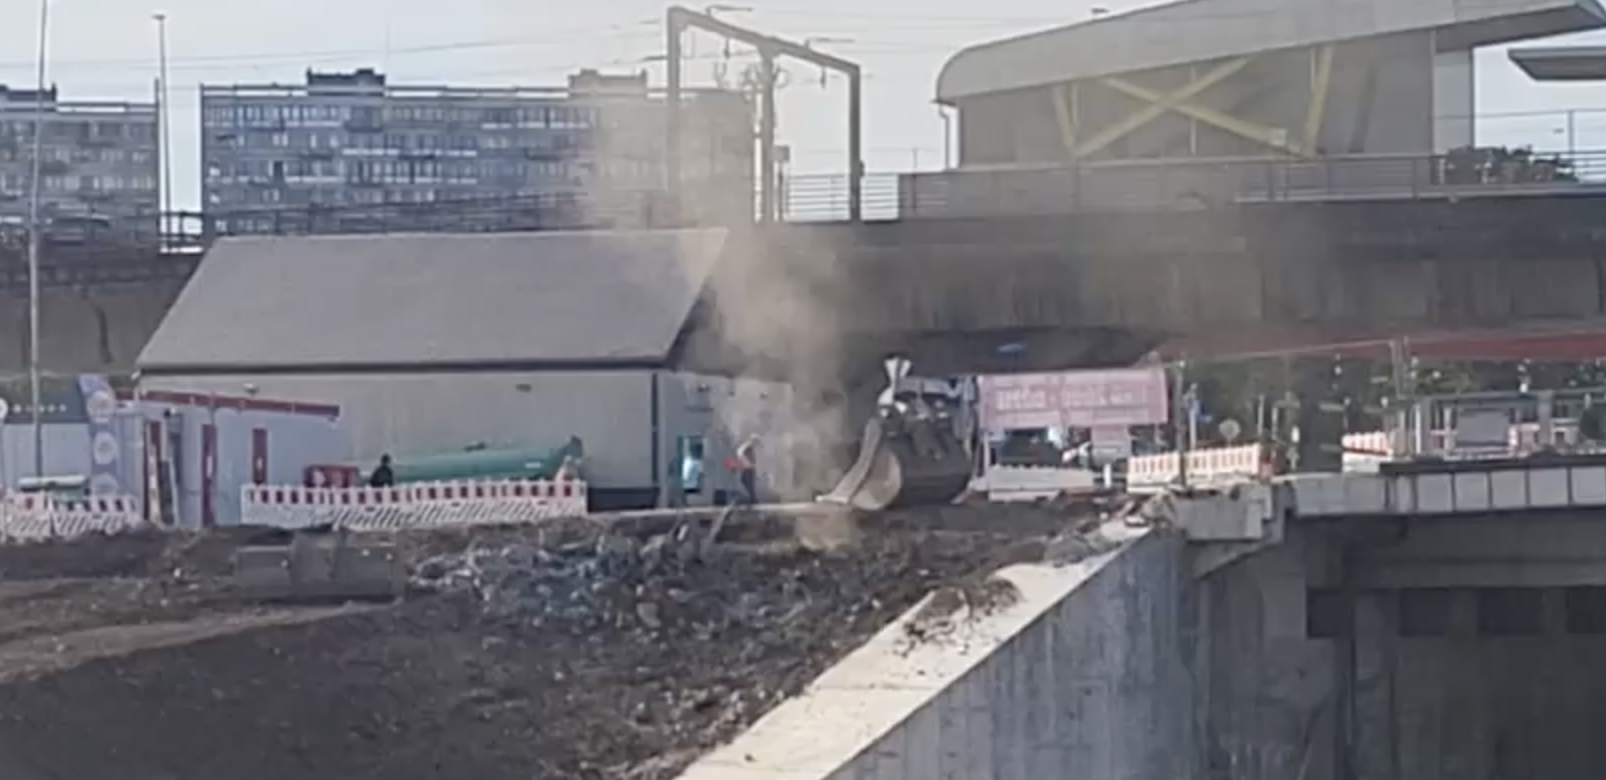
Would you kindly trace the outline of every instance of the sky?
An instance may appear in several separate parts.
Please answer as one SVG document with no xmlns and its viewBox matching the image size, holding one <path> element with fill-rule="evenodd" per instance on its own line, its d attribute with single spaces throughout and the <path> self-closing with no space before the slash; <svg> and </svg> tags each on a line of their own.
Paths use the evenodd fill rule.
<svg viewBox="0 0 1606 780">
<path fill-rule="evenodd" d="M 662 0 L 595 0 L 570 4 L 546 0 L 110 0 L 51 0 L 48 73 L 66 99 L 149 100 L 159 69 L 155 11 L 167 14 L 172 92 L 175 205 L 184 209 L 199 205 L 196 86 L 201 83 L 300 83 L 308 67 L 326 71 L 378 66 L 396 83 L 552 86 L 583 66 L 618 72 L 648 69 L 655 84 L 662 84 L 662 65 L 645 61 L 664 52 Z M 1096 7 L 1116 13 L 1157 4 L 1151 0 L 1066 1 L 992 0 L 984 4 L 954 0 L 740 0 L 745 9 L 718 13 L 734 24 L 793 39 L 815 39 L 818 48 L 861 63 L 865 74 L 866 170 L 887 172 L 941 167 L 944 128 L 932 99 L 936 74 L 948 57 L 966 45 L 1089 19 Z M 1535 85 L 1507 62 L 1503 48 L 1478 53 L 1479 142 L 1563 149 L 1569 146 L 1567 112 L 1574 109 L 1572 148 L 1606 150 L 1606 85 Z M 843 80 L 791 63 L 779 105 L 781 142 L 791 146 L 796 174 L 845 171 L 846 90 Z M 36 0 L 7 0 L 0 11 L 0 83 L 30 88 L 35 80 L 38 9 Z M 691 84 L 711 85 L 718 69 L 734 73 L 751 60 L 738 46 L 728 51 L 718 39 L 697 34 L 689 46 Z M 1552 39 L 1552 44 L 1606 45 L 1606 32 Z"/>
</svg>

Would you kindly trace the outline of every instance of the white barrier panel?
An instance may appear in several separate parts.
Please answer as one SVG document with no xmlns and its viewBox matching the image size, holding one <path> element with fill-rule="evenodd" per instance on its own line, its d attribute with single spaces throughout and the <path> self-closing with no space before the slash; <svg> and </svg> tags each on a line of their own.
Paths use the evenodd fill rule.
<svg viewBox="0 0 1606 780">
<path fill-rule="evenodd" d="M 584 482 L 508 481 L 419 483 L 387 488 L 314 488 L 298 486 L 243 486 L 240 523 L 292 529 L 324 525 L 333 525 L 354 530 L 396 530 L 529 522 L 587 514 L 587 489 Z"/>
<path fill-rule="evenodd" d="M 35 541 L 70 538 L 95 533 L 106 534 L 117 533 L 142 527 L 146 524 L 136 498 L 129 496 L 113 496 L 63 500 L 36 494 L 13 495 L 0 502 L 0 541 Z"/>
<path fill-rule="evenodd" d="M 1097 486 L 1098 475 L 1094 472 L 1083 469 L 1044 466 L 1040 467 L 1024 466 L 992 466 L 986 472 L 986 476 L 981 479 L 979 487 L 986 489 L 989 501 L 1002 502 L 1033 501 L 1051 499 L 1059 495 L 1092 492 Z"/>
<path fill-rule="evenodd" d="M 1397 458 L 1393 441 L 1388 433 L 1379 431 L 1345 434 L 1342 439 L 1344 450 L 1344 471 L 1349 472 L 1376 472 L 1380 464 Z M 1552 426 L 1551 442 L 1540 442 L 1540 426 L 1534 423 L 1524 423 L 1511 426 L 1509 440 L 1513 454 L 1535 451 L 1547 446 L 1572 446 L 1578 444 L 1580 436 L 1576 423 L 1568 421 L 1555 421 Z M 1431 452 L 1453 453 L 1455 446 L 1454 431 L 1436 430 L 1429 432 L 1427 446 Z"/>
<path fill-rule="evenodd" d="M 1190 486 L 1208 487 L 1266 478 L 1272 476 L 1267 449 L 1261 444 L 1250 445 L 1196 450 L 1188 453 L 1188 482 Z M 1177 452 L 1133 457 L 1128 462 L 1127 485 L 1130 491 L 1154 490 L 1177 483 L 1180 475 L 1180 462 Z"/>
<path fill-rule="evenodd" d="M 1391 438 L 1387 432 L 1370 432 L 1345 434 L 1341 439 L 1344 450 L 1342 457 L 1342 468 L 1344 472 L 1376 472 L 1382 463 L 1387 462 L 1393 458 L 1394 448 Z"/>
</svg>

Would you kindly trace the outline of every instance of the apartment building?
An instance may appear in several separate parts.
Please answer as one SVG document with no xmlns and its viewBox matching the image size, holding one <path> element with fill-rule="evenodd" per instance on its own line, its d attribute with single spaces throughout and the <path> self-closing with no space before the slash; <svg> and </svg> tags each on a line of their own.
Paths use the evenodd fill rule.
<svg viewBox="0 0 1606 780">
<path fill-rule="evenodd" d="M 372 222 L 410 218 L 460 220 L 459 229 L 507 229 L 551 223 L 628 226 L 646 224 L 663 201 L 665 101 L 648 87 L 645 73 L 619 77 L 582 70 L 562 88 L 480 88 L 390 84 L 383 73 L 365 69 L 344 73 L 307 72 L 305 84 L 201 86 L 201 109 L 204 206 L 221 231 L 233 233 L 339 232 L 374 229 Z M 754 176 L 753 115 L 748 99 L 736 93 L 708 92 L 688 95 L 685 104 L 685 187 L 693 193 L 711 193 L 701 208 L 750 216 Z"/>
<path fill-rule="evenodd" d="M 147 217 L 154 220 L 161 206 L 158 110 L 154 103 L 63 101 L 54 87 L 42 93 L 0 86 L 0 225 L 25 226 L 31 205 L 35 118 L 42 115 L 40 203 L 42 217 L 53 220 L 89 217 L 125 222 Z"/>
</svg>

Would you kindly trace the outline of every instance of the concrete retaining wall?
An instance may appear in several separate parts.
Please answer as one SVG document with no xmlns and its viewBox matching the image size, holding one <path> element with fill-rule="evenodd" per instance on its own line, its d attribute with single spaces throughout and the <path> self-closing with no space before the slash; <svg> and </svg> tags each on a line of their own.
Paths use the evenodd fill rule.
<svg viewBox="0 0 1606 780">
<path fill-rule="evenodd" d="M 183 283 L 154 282 L 143 284 L 97 286 L 89 290 L 52 288 L 44 291 L 41 301 L 41 355 L 46 368 L 56 374 L 130 372 L 147 340 L 156 330 Z M 27 334 L 28 308 L 26 296 L 0 294 L 0 375 L 27 370 Z"/>
<path fill-rule="evenodd" d="M 1188 577 L 1180 538 L 1166 533 L 1127 532 L 1122 549 L 1068 567 L 1020 566 L 1003 573 L 1022 593 L 1016 606 L 966 625 L 942 641 L 910 645 L 902 620 L 818 679 L 808 692 L 781 705 L 733 743 L 705 757 L 683 775 L 684 780 L 734 780 L 738 778 L 925 780 L 947 777 L 1035 780 L 1051 777 L 1081 777 L 1114 780 L 1188 777 L 1193 759 L 1190 680 L 1183 664 L 1178 609 Z"/>
</svg>

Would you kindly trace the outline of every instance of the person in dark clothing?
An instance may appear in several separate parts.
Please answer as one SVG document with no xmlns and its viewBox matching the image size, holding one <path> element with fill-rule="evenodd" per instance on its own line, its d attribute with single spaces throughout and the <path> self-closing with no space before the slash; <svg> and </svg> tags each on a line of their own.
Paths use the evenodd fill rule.
<svg viewBox="0 0 1606 780">
<path fill-rule="evenodd" d="M 379 464 L 372 472 L 368 482 L 369 486 L 374 488 L 389 487 L 394 486 L 395 480 L 391 464 L 391 456 L 385 453 L 381 458 Z"/>
</svg>

